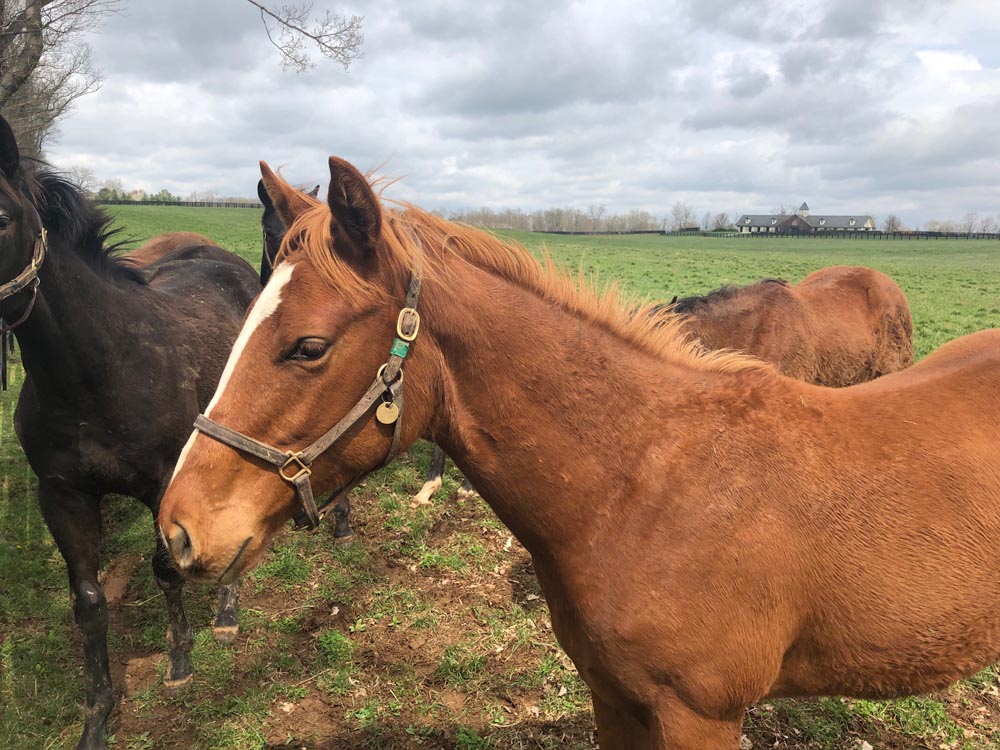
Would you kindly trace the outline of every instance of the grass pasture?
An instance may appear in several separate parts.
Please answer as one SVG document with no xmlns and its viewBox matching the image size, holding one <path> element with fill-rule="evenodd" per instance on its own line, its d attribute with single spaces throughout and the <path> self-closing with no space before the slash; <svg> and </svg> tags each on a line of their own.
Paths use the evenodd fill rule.
<svg viewBox="0 0 1000 750">
<path fill-rule="evenodd" d="M 354 492 L 355 542 L 336 545 L 327 526 L 313 533 L 282 533 L 262 565 L 244 583 L 241 633 L 234 648 L 219 647 L 210 636 L 214 592 L 193 585 L 186 600 L 196 629 L 194 682 L 173 695 L 162 689 L 165 610 L 149 568 L 153 529 L 142 505 L 115 497 L 106 502 L 105 568 L 111 623 L 110 648 L 115 689 L 121 700 L 111 722 L 116 750 L 261 748 L 512 750 L 595 747 L 587 691 L 558 647 L 528 557 L 482 501 L 456 501 L 459 478 L 452 468 L 432 506 L 411 511 L 407 499 L 418 489 L 430 457 L 429 445 L 421 444 Z M 1000 324 L 1000 242 L 890 242 L 673 238 L 655 236 L 590 238 L 517 235 L 533 249 L 546 248 L 560 262 L 620 283 L 638 295 L 662 300 L 771 275 L 796 280 L 825 264 L 865 264 L 885 271 L 904 288 L 913 309 L 918 357 L 957 335 Z M 0 749 L 73 748 L 81 728 L 83 691 L 79 640 L 73 625 L 63 564 L 35 506 L 33 477 L 12 434 L 11 418 L 22 373 L 14 366 L 14 388 L 0 398 Z M 753 747 L 786 750 L 855 750 L 862 748 L 1000 749 L 1000 676 L 991 669 L 939 695 L 888 702 L 851 700 L 769 701 L 750 709 L 746 730 Z M 260 247 L 259 215 L 251 210 L 114 207 L 112 211 L 137 241 L 172 228 L 204 232 L 256 263 Z"/>
</svg>

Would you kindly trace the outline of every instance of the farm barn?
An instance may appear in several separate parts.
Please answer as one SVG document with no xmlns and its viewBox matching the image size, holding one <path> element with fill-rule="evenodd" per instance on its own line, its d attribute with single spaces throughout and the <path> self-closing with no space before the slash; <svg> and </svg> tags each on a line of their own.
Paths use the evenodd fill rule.
<svg viewBox="0 0 1000 750">
<path fill-rule="evenodd" d="M 870 232 L 876 229 L 874 218 L 869 215 L 858 214 L 842 215 L 812 214 L 807 203 L 803 202 L 796 214 L 743 214 L 735 224 L 740 233 L 805 234 L 828 232 Z"/>
</svg>

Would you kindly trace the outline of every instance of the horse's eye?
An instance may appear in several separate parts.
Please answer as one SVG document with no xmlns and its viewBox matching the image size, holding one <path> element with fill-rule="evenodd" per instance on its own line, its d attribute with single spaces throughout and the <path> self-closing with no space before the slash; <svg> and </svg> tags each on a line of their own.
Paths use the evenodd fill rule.
<svg viewBox="0 0 1000 750">
<path fill-rule="evenodd" d="M 329 348 L 331 344 L 329 341 L 318 338 L 303 338 L 298 341 L 286 358 L 293 360 L 315 360 L 321 358 Z"/>
<path fill-rule="evenodd" d="M 10 217 L 4 214 L 0 214 L 0 230 L 5 229 L 9 227 L 12 221 Z"/>
</svg>

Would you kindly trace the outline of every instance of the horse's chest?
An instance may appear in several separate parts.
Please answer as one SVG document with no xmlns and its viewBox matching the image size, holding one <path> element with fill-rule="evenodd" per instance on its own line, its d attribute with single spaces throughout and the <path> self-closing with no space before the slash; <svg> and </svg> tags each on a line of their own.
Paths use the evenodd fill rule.
<svg viewBox="0 0 1000 750">
<path fill-rule="evenodd" d="M 536 562 L 536 572 L 549 606 L 553 631 L 564 651 L 569 655 L 581 676 L 593 691 L 605 694 L 605 698 L 625 697 L 632 701 L 640 701 L 646 686 L 646 679 L 639 663 L 629 657 L 621 629 L 622 621 L 612 605 L 611 610 L 594 597 L 594 589 L 588 586 L 580 587 L 574 585 L 574 579 L 561 574 L 552 567 Z"/>
<path fill-rule="evenodd" d="M 180 403 L 151 404 L 140 398 L 138 405 L 125 401 L 95 403 L 86 398 L 72 405 L 61 405 L 51 400 L 43 403 L 28 392 L 19 402 L 17 424 L 18 435 L 30 464 L 40 479 L 57 478 L 96 495 L 112 492 L 137 496 L 145 495 L 159 484 L 183 438 L 185 420 L 177 412 L 187 412 Z"/>
</svg>

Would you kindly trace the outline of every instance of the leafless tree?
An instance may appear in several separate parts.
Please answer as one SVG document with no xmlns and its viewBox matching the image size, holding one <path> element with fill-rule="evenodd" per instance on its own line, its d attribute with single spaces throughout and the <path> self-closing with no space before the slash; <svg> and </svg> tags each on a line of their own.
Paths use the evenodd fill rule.
<svg viewBox="0 0 1000 750">
<path fill-rule="evenodd" d="M 590 231 L 602 231 L 602 219 L 606 212 L 606 206 L 603 204 L 591 204 L 588 208 L 588 214 L 590 219 L 591 227 Z"/>
<path fill-rule="evenodd" d="M 100 72 L 94 68 L 84 34 L 97 28 L 107 15 L 119 9 L 125 0 L 0 0 L 0 109 L 13 127 L 23 151 L 30 156 L 38 156 L 57 123 L 78 98 L 99 89 L 101 81 Z M 360 16 L 345 17 L 328 11 L 317 12 L 311 2 L 295 2 L 282 5 L 246 0 L 260 12 L 268 39 L 279 50 L 283 67 L 301 71 L 313 66 L 309 51 L 312 45 L 323 56 L 340 63 L 346 68 L 359 57 L 363 39 Z"/>
<path fill-rule="evenodd" d="M 678 201 L 672 206 L 669 221 L 670 230 L 675 231 L 687 227 L 694 226 L 697 221 L 693 208 L 688 204 L 682 201 Z"/>
<path fill-rule="evenodd" d="M 118 7 L 118 0 L 0 0 L 0 108 L 17 133 L 19 143 L 27 154 L 37 156 L 58 120 L 80 96 L 93 92 L 99 87 L 100 77 L 91 62 L 89 49 L 82 39 L 83 34 L 97 27 L 102 19 Z"/>
<path fill-rule="evenodd" d="M 712 230 L 728 229 L 732 226 L 732 222 L 727 212 L 721 212 L 723 213 L 718 213 L 713 216 L 710 225 Z"/>
<path fill-rule="evenodd" d="M 71 181 L 82 189 L 85 193 L 92 193 L 96 191 L 98 185 L 98 181 L 94 172 L 91 168 L 81 165 L 74 165 L 64 170 Z"/>
<path fill-rule="evenodd" d="M 313 46 L 320 55 L 341 64 L 346 71 L 354 60 L 360 57 L 364 37 L 361 30 L 363 17 L 357 15 L 343 16 L 327 10 L 322 13 L 314 13 L 313 2 L 286 3 L 276 7 L 254 0 L 245 0 L 258 9 L 267 35 L 271 43 L 279 52 L 283 68 L 303 71 L 315 66 L 309 54 L 309 47 Z"/>
<path fill-rule="evenodd" d="M 902 222 L 898 216 L 892 213 L 888 214 L 882 222 L 883 231 L 887 233 L 893 233 L 901 231 L 903 228 Z"/>
<path fill-rule="evenodd" d="M 981 219 L 978 226 L 977 231 L 986 234 L 996 233 L 998 229 L 998 222 L 996 217 L 986 216 Z"/>
<path fill-rule="evenodd" d="M 926 222 L 925 227 L 925 231 L 948 233 L 956 233 L 963 230 L 960 224 L 953 220 L 943 220 L 933 219 Z"/>
</svg>

